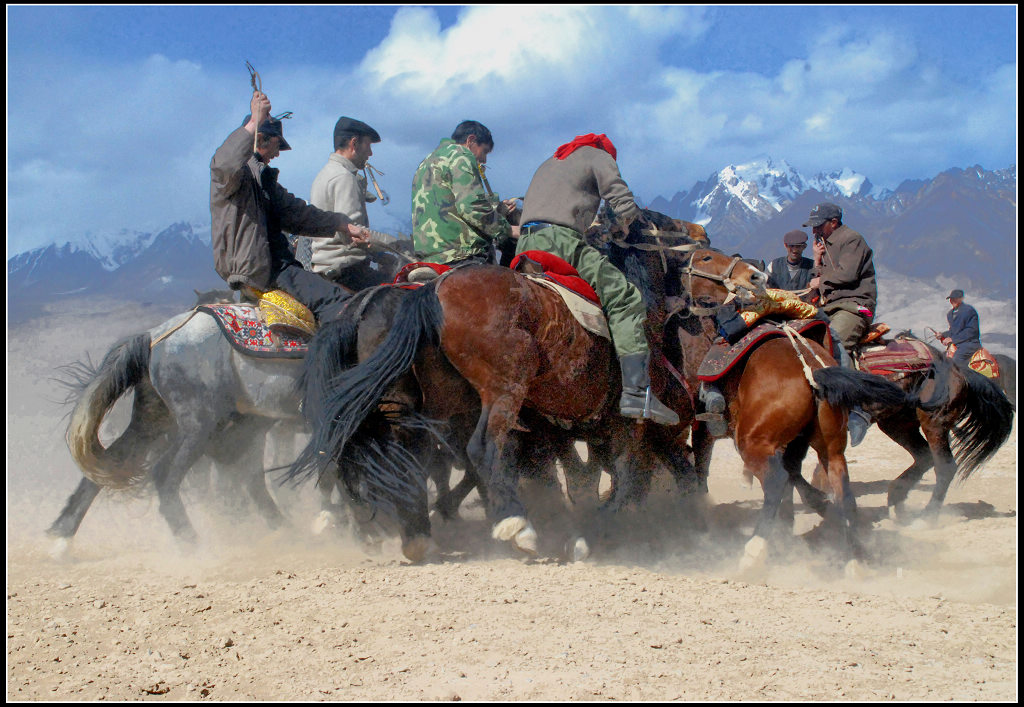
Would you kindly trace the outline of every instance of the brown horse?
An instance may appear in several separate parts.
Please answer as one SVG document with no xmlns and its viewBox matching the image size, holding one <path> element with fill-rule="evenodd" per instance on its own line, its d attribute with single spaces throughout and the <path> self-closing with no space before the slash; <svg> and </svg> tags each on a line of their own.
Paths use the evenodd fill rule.
<svg viewBox="0 0 1024 707">
<path fill-rule="evenodd" d="M 794 486 L 805 503 L 824 516 L 830 507 L 836 509 L 847 557 L 852 561 L 862 556 L 854 529 L 855 500 L 850 491 L 845 453 L 847 412 L 852 405 L 882 402 L 890 406 L 907 405 L 907 395 L 896 386 L 873 375 L 840 368 L 818 340 L 779 337 L 766 340 L 718 381 L 728 403 L 729 432 L 744 462 L 744 472 L 759 479 L 765 496 L 752 539 L 747 544 L 740 569 L 747 570 L 766 561 L 768 536 L 774 525 L 787 488 Z M 686 376 L 692 389 L 698 385 L 696 373 L 716 334 L 708 316 L 683 315 L 673 321 L 670 336 L 666 336 L 666 353 Z M 702 424 L 694 430 L 692 441 L 698 482 L 705 490 L 713 441 Z M 801 464 L 809 448 L 814 449 L 825 474 L 826 487 L 834 503 L 830 506 L 823 494 L 806 482 L 800 474 Z"/>
<path fill-rule="evenodd" d="M 618 415 L 616 406 L 621 382 L 611 342 L 586 331 L 565 308 L 559 296 L 512 271 L 491 266 L 467 266 L 404 297 L 387 338 L 369 359 L 336 378 L 318 417 L 309 446 L 295 468 L 299 474 L 329 457 L 344 458 L 349 445 L 371 445 L 377 452 L 372 464 L 350 465 L 374 503 L 408 517 L 415 514 L 416 460 L 397 452 L 393 444 L 397 417 L 387 421 L 378 409 L 382 396 L 399 378 L 412 371 L 421 395 L 418 416 L 443 421 L 478 410 L 477 422 L 466 447 L 467 455 L 486 490 L 489 516 L 494 525 L 492 535 L 530 552 L 535 546 L 535 534 L 517 494 L 516 456 L 530 444 L 521 420 L 535 418 L 565 429 L 565 436 L 586 440 L 617 480 L 616 493 L 608 505 L 612 511 L 636 495 L 633 463 L 642 445 L 644 427 Z M 678 297 L 687 284 L 686 298 L 711 304 L 722 303 L 732 293 L 755 293 L 764 289 L 764 274 L 712 249 L 666 253 L 668 291 Z"/>
</svg>

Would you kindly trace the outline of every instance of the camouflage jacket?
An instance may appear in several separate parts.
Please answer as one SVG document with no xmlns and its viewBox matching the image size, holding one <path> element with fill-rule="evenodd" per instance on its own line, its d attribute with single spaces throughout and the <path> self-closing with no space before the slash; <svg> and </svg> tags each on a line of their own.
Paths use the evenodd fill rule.
<svg viewBox="0 0 1024 707">
<path fill-rule="evenodd" d="M 476 158 L 468 148 L 445 138 L 436 150 L 423 160 L 417 169 L 412 185 L 412 208 L 413 244 L 418 257 L 427 262 L 445 263 L 489 252 L 491 243 L 499 245 L 511 237 L 511 227 L 508 221 L 497 212 L 497 197 L 488 195 L 484 187 Z"/>
</svg>

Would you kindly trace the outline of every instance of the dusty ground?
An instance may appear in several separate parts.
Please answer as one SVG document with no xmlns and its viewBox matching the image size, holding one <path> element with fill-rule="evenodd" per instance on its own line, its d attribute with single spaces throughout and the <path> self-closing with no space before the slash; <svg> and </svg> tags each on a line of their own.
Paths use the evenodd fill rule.
<svg viewBox="0 0 1024 707">
<path fill-rule="evenodd" d="M 96 360 L 116 338 L 163 320 L 154 313 L 117 310 L 95 319 L 54 318 L 63 335 L 8 331 L 7 526 L 7 698 L 15 700 L 850 700 L 1014 700 L 1017 696 L 1017 435 L 967 483 L 954 487 L 937 525 L 897 524 L 885 517 L 885 485 L 907 465 L 909 457 L 875 429 L 848 456 L 872 567 L 867 578 L 846 579 L 819 519 L 798 508 L 796 538 L 776 540 L 770 569 L 755 577 L 739 577 L 736 564 L 760 503 L 760 488 L 746 486 L 731 442 L 718 443 L 711 478 L 710 528 L 702 534 L 686 528 L 671 497 L 658 498 L 630 519 L 628 538 L 587 563 L 567 564 L 552 557 L 560 542 L 553 527 L 543 542 L 552 558 L 527 562 L 489 541 L 473 494 L 458 525 L 438 528 L 439 551 L 430 563 L 410 567 L 391 541 L 376 555 L 365 554 L 347 535 L 309 536 L 314 500 L 309 490 L 273 489 L 293 525 L 271 534 L 254 516 L 231 520 L 197 477 L 186 489 L 186 502 L 203 539 L 198 550 L 177 548 L 150 497 L 101 496 L 84 522 L 68 561 L 50 560 L 44 533 L 80 477 L 64 447 L 59 388 L 50 380 L 54 367 L 91 353 Z M 922 508 L 933 483 L 930 473 L 909 504 Z"/>
</svg>

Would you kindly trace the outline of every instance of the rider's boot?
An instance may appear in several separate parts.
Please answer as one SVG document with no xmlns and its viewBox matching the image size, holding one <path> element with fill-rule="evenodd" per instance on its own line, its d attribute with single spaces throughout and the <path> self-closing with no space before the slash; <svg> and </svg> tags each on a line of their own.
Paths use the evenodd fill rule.
<svg viewBox="0 0 1024 707">
<path fill-rule="evenodd" d="M 704 423 L 709 434 L 717 439 L 728 435 L 728 424 L 724 415 L 727 405 L 723 395 L 714 383 L 703 381 L 697 393 L 705 411 L 696 415 L 696 419 Z"/>
<path fill-rule="evenodd" d="M 869 427 L 872 423 L 872 418 L 859 406 L 852 406 L 848 420 L 848 427 L 851 447 L 858 446 L 863 440 Z M 851 369 L 855 368 L 852 358 L 841 343 L 836 331 L 829 325 L 832 338 L 838 351 L 840 367 Z"/>
<path fill-rule="evenodd" d="M 619 360 L 623 382 L 623 389 L 620 401 L 620 412 L 623 416 L 640 419 L 648 419 L 661 425 L 675 425 L 680 423 L 678 415 L 658 400 L 653 393 L 648 370 L 650 353 L 638 353 L 621 356 Z"/>
</svg>

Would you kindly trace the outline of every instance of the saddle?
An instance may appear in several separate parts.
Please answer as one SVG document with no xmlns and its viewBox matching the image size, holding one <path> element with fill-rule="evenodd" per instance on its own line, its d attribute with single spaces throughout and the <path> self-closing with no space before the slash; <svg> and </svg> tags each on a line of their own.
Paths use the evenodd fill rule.
<svg viewBox="0 0 1024 707">
<path fill-rule="evenodd" d="M 999 378 L 999 367 L 997 362 L 993 355 L 984 348 L 981 348 L 973 354 L 968 363 L 969 368 L 991 379 Z M 951 345 L 947 351 L 947 357 L 952 357 L 956 350 L 955 345 Z"/>
<path fill-rule="evenodd" d="M 427 262 L 414 262 L 403 266 L 396 275 L 392 284 L 406 289 L 414 289 L 435 279 L 452 269 L 451 266 Z"/>
<path fill-rule="evenodd" d="M 213 317 L 232 346 L 242 354 L 265 358 L 303 358 L 308 350 L 308 339 L 305 334 L 294 336 L 287 333 L 274 333 L 264 320 L 260 307 L 251 303 L 221 303 L 219 304 L 200 305 L 195 309 Z"/>
<path fill-rule="evenodd" d="M 708 351 L 697 372 L 697 378 L 702 381 L 713 382 L 723 377 L 736 366 L 745 360 L 754 349 L 768 339 L 788 336 L 783 326 L 788 326 L 801 336 L 816 342 L 828 351 L 833 351 L 833 344 L 827 323 L 820 319 L 800 319 L 780 321 L 769 319 L 765 319 L 760 321 L 732 346 L 723 340 L 716 341 Z"/>
<path fill-rule="evenodd" d="M 610 340 L 610 331 L 597 294 L 569 263 L 557 256 L 544 251 L 530 250 L 517 255 L 510 264 L 510 268 L 532 281 L 557 293 L 573 316 L 583 328 L 594 334 Z"/>
<path fill-rule="evenodd" d="M 859 348 L 857 362 L 860 369 L 875 375 L 881 376 L 891 381 L 897 381 L 909 375 L 927 370 L 932 366 L 932 355 L 930 349 L 924 342 L 901 335 L 892 340 L 867 349 Z"/>
</svg>

